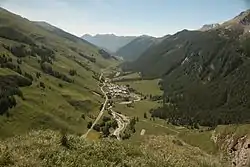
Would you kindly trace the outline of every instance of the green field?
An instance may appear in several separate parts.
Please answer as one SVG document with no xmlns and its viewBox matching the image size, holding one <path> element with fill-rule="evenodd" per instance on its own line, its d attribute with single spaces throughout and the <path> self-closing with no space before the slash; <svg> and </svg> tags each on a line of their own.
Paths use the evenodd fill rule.
<svg viewBox="0 0 250 167">
<path fill-rule="evenodd" d="M 164 92 L 160 90 L 158 83 L 160 80 L 158 79 L 154 79 L 156 80 L 143 80 L 131 81 L 117 82 L 118 84 L 129 85 L 136 90 L 141 93 L 145 95 L 162 95 L 163 93 Z"/>
<path fill-rule="evenodd" d="M 130 73 L 126 74 L 127 73 L 123 74 L 122 72 L 122 75 L 116 78 L 120 80 L 127 79 L 132 79 L 141 78 L 139 74 L 140 73 L 132 72 L 134 73 Z"/>
<path fill-rule="evenodd" d="M 114 109 L 116 111 L 118 111 L 128 116 L 135 117 L 143 118 L 145 112 L 149 117 L 149 111 L 150 109 L 159 107 L 160 105 L 159 103 L 147 100 L 141 100 L 143 101 L 136 102 L 132 104 L 132 107 L 128 107 L 127 105 L 119 104 L 115 104 Z"/>
<path fill-rule="evenodd" d="M 131 88 L 133 88 L 139 92 L 145 95 L 162 95 L 163 93 L 163 92 L 160 88 L 158 84 L 160 80 L 161 79 L 147 80 L 141 80 L 141 76 L 137 73 L 129 73 L 131 74 L 126 74 L 119 77 L 115 78 L 116 83 L 119 84 L 126 85 L 130 85 Z"/>
</svg>

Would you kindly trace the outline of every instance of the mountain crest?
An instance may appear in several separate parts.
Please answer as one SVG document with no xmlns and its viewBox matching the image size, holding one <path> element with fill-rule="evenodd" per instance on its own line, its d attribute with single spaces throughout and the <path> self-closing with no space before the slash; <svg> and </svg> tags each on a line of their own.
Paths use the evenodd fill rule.
<svg viewBox="0 0 250 167">
<path fill-rule="evenodd" d="M 237 16 L 232 20 L 234 20 L 238 23 L 242 25 L 246 26 L 250 25 L 250 8 L 249 10 L 242 12 Z"/>
<path fill-rule="evenodd" d="M 213 24 L 207 24 L 203 25 L 203 27 L 199 30 L 202 31 L 206 31 L 210 30 L 214 28 L 216 28 L 221 25 L 217 23 Z"/>
</svg>

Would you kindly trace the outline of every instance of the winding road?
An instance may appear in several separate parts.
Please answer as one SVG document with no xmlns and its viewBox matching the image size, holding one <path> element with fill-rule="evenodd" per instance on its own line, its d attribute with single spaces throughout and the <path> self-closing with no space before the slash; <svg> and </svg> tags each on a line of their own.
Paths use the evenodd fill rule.
<svg viewBox="0 0 250 167">
<path fill-rule="evenodd" d="M 102 116 L 104 112 L 106 105 L 108 101 L 108 97 L 106 93 L 103 89 L 104 86 L 106 86 L 105 82 L 103 82 L 103 86 L 100 87 L 100 88 L 102 92 L 105 97 L 105 102 L 104 102 L 99 114 L 92 125 L 91 128 L 89 128 L 87 132 L 83 135 L 81 136 L 84 138 L 86 138 L 89 133 L 100 119 Z M 103 74 L 104 73 L 102 73 L 99 78 L 99 81 L 101 81 Z"/>
<path fill-rule="evenodd" d="M 117 122 L 118 126 L 113 133 L 114 137 L 115 135 L 117 139 L 120 140 L 121 140 L 120 134 L 125 130 L 130 121 L 129 118 L 123 115 L 116 112 L 111 109 L 110 108 L 111 114 L 112 112 L 113 117 Z"/>
<path fill-rule="evenodd" d="M 118 126 L 114 131 L 113 134 L 119 140 L 121 140 L 120 134 L 125 130 L 130 121 L 129 118 L 112 110 L 112 106 L 109 106 L 111 107 L 107 109 L 110 110 L 113 117 L 117 122 Z M 87 137 L 89 133 L 101 118 L 104 112 L 106 106 L 108 102 L 108 100 L 107 91 L 106 93 L 103 89 L 106 85 L 106 83 L 104 82 L 102 82 L 103 74 L 103 70 L 99 78 L 99 81 L 103 84 L 100 88 L 102 92 L 105 97 L 105 100 L 101 109 L 98 115 L 92 125 L 84 135 L 81 136 L 84 138 L 86 138 Z M 123 102 L 120 104 L 127 104 L 132 103 L 132 101 L 128 101 L 130 102 Z M 141 100 L 138 96 L 137 98 L 134 102 L 139 101 Z"/>
<path fill-rule="evenodd" d="M 131 104 L 131 103 L 140 101 L 142 99 L 139 97 L 137 97 L 137 99 L 130 101 L 124 101 L 119 103 L 119 104 L 123 104 L 123 105 L 127 104 Z"/>
</svg>

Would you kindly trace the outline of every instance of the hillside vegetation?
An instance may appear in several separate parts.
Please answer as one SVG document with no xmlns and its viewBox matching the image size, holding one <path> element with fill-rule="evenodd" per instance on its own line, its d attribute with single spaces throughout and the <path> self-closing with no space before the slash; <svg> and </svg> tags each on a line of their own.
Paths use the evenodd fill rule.
<svg viewBox="0 0 250 167">
<path fill-rule="evenodd" d="M 42 22 L 33 22 L 0 8 L 0 109 L 0 137 L 5 137 L 24 132 L 31 129 L 49 128 L 52 129 L 63 129 L 70 132 L 77 133 L 83 133 L 86 129 L 87 121 L 94 119 L 95 115 L 98 111 L 102 98 L 93 94 L 93 91 L 97 91 L 97 81 L 100 74 L 100 69 L 105 68 L 112 64 L 116 63 L 117 61 L 100 49 L 84 40 L 46 23 Z"/>
<path fill-rule="evenodd" d="M 123 69 L 141 72 L 142 77 L 147 79 L 162 78 L 161 86 L 164 91 L 164 106 L 152 112 L 152 116 L 168 120 L 174 124 L 180 125 L 190 125 L 197 128 L 198 124 L 206 126 L 214 126 L 220 124 L 245 123 L 249 123 L 250 117 L 249 108 L 250 104 L 248 99 L 249 95 L 249 62 L 250 64 L 249 55 L 249 34 L 244 30 L 247 28 L 246 17 L 249 17 L 249 10 L 240 15 L 241 19 L 245 20 L 244 24 L 233 22 L 229 29 L 224 26 L 203 32 L 199 31 L 190 31 L 184 30 L 169 37 L 159 44 L 150 48 L 134 62 L 124 64 Z"/>
<path fill-rule="evenodd" d="M 145 139 L 140 146 L 133 146 L 108 139 L 94 142 L 87 141 L 77 136 L 61 134 L 58 132 L 46 130 L 48 131 L 35 131 L 23 136 L 17 136 L 14 138 L 9 138 L 8 140 L 0 142 L 0 166 L 17 166 L 15 167 L 24 166 L 91 166 L 95 167 L 104 166 L 135 166 L 156 167 L 154 166 L 163 167 L 177 167 L 181 166 L 186 167 L 192 166 L 203 167 L 210 167 L 223 166 L 210 156 L 202 153 L 199 149 L 184 145 L 173 137 L 164 136 L 154 137 L 156 136 L 151 136 Z"/>
</svg>

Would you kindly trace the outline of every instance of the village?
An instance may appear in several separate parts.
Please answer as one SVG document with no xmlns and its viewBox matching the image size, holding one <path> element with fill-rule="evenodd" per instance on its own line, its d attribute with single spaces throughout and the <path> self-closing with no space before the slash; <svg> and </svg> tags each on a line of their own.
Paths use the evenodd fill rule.
<svg viewBox="0 0 250 167">
<path fill-rule="evenodd" d="M 105 81 L 105 91 L 107 92 L 107 96 L 113 99 L 113 100 L 120 101 L 124 103 L 124 102 L 129 103 L 131 103 L 135 101 L 139 101 L 140 99 L 139 95 L 136 94 L 130 91 L 128 86 L 124 85 L 120 85 L 112 83 L 107 79 Z"/>
</svg>

